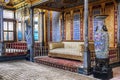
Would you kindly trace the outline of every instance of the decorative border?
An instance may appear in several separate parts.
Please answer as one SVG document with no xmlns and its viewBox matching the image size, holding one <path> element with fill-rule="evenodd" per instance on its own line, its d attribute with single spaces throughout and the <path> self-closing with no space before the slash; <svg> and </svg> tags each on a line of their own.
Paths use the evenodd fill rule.
<svg viewBox="0 0 120 80">
<path fill-rule="evenodd" d="M 66 12 L 64 15 L 64 42 L 66 39 Z"/>
<path fill-rule="evenodd" d="M 73 17 L 73 13 L 74 15 L 73 11 L 71 11 L 70 15 L 71 21 L 70 19 L 71 23 L 70 21 L 71 25 L 71 31 L 70 29 L 71 33 L 71 40 L 73 40 L 73 19 L 74 21 Z"/>
<path fill-rule="evenodd" d="M 89 34 L 90 32 L 90 38 L 89 36 L 90 40 L 93 40 L 93 25 L 92 14 L 90 16 L 90 21 L 89 25 L 90 23 L 89 32 L 90 30 Z"/>
<path fill-rule="evenodd" d="M 118 30 L 117 17 L 118 9 L 116 5 L 114 5 L 114 47 L 117 47 L 117 34 Z"/>
<path fill-rule="evenodd" d="M 83 37 L 83 9 L 81 9 L 80 12 L 80 40 L 84 40 Z"/>
<path fill-rule="evenodd" d="M 52 11 L 50 11 L 50 41 L 52 41 Z"/>
</svg>

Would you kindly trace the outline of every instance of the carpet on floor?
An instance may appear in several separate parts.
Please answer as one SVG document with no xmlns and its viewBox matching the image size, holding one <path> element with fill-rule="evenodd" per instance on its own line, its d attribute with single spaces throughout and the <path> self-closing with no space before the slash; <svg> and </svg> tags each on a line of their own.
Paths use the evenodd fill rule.
<svg viewBox="0 0 120 80">
<path fill-rule="evenodd" d="M 58 58 L 54 58 L 46 56 L 42 57 L 36 57 L 35 60 L 36 63 L 44 64 L 50 66 L 62 69 L 74 72 L 77 72 L 77 74 L 80 67 L 81 67 L 83 63 L 79 61 L 66 59 Z"/>
</svg>

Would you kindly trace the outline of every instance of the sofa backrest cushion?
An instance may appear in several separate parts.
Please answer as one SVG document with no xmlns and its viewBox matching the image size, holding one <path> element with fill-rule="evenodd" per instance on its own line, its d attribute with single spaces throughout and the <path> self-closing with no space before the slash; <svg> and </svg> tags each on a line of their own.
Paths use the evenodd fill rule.
<svg viewBox="0 0 120 80">
<path fill-rule="evenodd" d="M 63 42 L 64 44 L 64 48 L 69 48 L 78 49 L 81 44 L 85 45 L 84 44 L 84 42 Z"/>
<path fill-rule="evenodd" d="M 54 42 L 50 43 L 49 44 L 49 49 L 62 48 L 64 48 L 64 44 L 60 42 L 52 43 Z"/>
<path fill-rule="evenodd" d="M 73 48 L 79 50 L 81 52 L 85 51 L 84 50 L 84 42 L 63 42 L 64 44 L 64 48 Z M 89 42 L 89 47 L 90 51 L 94 51 L 94 42 Z"/>
</svg>

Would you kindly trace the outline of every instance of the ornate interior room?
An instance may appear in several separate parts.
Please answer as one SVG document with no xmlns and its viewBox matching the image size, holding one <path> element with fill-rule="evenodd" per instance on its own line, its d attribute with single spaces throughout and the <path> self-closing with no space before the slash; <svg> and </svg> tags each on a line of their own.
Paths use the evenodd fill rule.
<svg viewBox="0 0 120 80">
<path fill-rule="evenodd" d="M 0 0 L 0 62 L 4 62 L 18 60 L 24 60 L 53 67 L 81 74 L 88 76 L 89 75 L 93 75 L 93 77 L 101 79 L 109 79 L 113 78 L 113 80 L 119 80 L 120 72 L 118 72 L 120 68 L 120 0 Z"/>
</svg>

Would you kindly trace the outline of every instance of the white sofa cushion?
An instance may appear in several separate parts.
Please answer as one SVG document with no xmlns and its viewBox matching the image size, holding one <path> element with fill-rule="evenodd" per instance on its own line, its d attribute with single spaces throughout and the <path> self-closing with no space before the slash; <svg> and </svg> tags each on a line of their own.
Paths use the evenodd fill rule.
<svg viewBox="0 0 120 80">
<path fill-rule="evenodd" d="M 76 49 L 80 48 L 78 47 L 83 44 L 84 46 L 84 42 L 61 42 L 64 43 L 64 48 L 69 48 Z"/>
<path fill-rule="evenodd" d="M 50 53 L 54 53 L 58 54 L 56 53 L 61 54 L 66 54 L 70 55 L 83 56 L 83 52 L 81 52 L 77 49 L 67 48 L 58 48 L 50 50 Z"/>
</svg>

